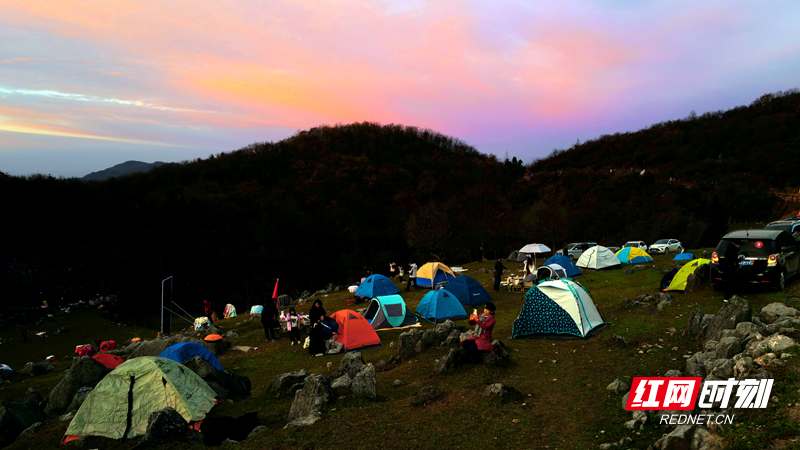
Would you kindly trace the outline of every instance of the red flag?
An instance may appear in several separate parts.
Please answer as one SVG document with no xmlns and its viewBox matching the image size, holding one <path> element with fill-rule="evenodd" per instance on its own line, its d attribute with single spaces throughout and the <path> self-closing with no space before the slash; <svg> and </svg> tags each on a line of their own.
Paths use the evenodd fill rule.
<svg viewBox="0 0 800 450">
<path fill-rule="evenodd" d="M 276 282 L 272 298 L 275 299 L 279 298 L 278 297 L 278 283 L 279 279 L 277 279 Z"/>
</svg>

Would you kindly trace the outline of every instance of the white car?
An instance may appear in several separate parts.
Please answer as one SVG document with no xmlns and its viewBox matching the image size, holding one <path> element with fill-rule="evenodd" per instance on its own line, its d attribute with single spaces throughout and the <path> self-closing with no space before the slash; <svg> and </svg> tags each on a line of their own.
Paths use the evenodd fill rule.
<svg viewBox="0 0 800 450">
<path fill-rule="evenodd" d="M 682 253 L 684 249 L 681 242 L 676 239 L 662 239 L 657 241 L 657 242 L 650 246 L 650 253 L 656 254 Z"/>
<path fill-rule="evenodd" d="M 627 241 L 622 247 L 623 249 L 629 247 L 635 247 L 640 249 L 646 252 L 648 251 L 648 246 L 642 241 Z"/>
</svg>

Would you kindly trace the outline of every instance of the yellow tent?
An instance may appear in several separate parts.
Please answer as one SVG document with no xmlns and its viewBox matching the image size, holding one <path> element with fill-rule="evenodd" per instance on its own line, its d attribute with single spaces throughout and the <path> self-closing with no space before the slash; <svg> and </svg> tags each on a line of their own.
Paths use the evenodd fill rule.
<svg viewBox="0 0 800 450">
<path fill-rule="evenodd" d="M 712 262 L 708 259 L 699 258 L 689 262 L 682 267 L 677 273 L 668 287 L 668 291 L 683 291 L 686 289 L 688 276 L 693 273 L 700 266 Z"/>
<path fill-rule="evenodd" d="M 438 284 L 450 281 L 456 278 L 455 274 L 449 267 L 442 263 L 438 262 L 429 262 L 418 269 L 417 276 L 417 285 L 425 287 L 432 287 Z"/>
</svg>

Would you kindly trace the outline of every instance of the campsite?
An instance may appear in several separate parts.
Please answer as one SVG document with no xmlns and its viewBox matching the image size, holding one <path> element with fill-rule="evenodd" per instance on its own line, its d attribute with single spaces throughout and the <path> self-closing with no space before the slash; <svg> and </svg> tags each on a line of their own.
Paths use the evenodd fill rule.
<svg viewBox="0 0 800 450">
<path fill-rule="evenodd" d="M 672 256 L 655 255 L 653 264 L 626 274 L 621 269 L 586 271 L 576 279 L 587 288 L 608 327 L 588 339 L 557 340 L 541 339 L 511 340 L 512 326 L 523 305 L 523 293 L 504 291 L 490 294 L 497 307 L 495 337 L 503 341 L 512 358 L 509 366 L 467 365 L 442 375 L 431 375 L 437 360 L 445 356 L 449 348 L 432 347 L 389 368 L 377 370 L 376 399 L 361 398 L 341 389 L 337 399 L 325 409 L 323 418 L 309 427 L 283 428 L 294 396 L 272 393 L 267 389 L 279 374 L 305 369 L 310 373 L 329 376 L 343 358 L 342 354 L 312 358 L 300 346 L 290 346 L 286 335 L 278 342 L 266 342 L 259 322 L 246 313 L 214 323 L 224 331 L 236 330 L 239 336 L 230 338 L 231 344 L 258 348 L 246 353 L 229 350 L 219 355 L 219 362 L 236 374 L 251 378 L 253 392 L 248 398 L 226 401 L 212 408 L 208 417 L 224 416 L 237 417 L 255 411 L 264 430 L 239 443 L 237 448 L 308 448 L 343 439 L 357 440 L 362 448 L 430 448 L 457 445 L 466 448 L 482 448 L 488 428 L 497 448 L 595 448 L 600 444 L 632 440 L 625 448 L 646 448 L 670 429 L 652 424 L 634 432 L 623 425 L 631 416 L 620 407 L 620 396 L 605 389 L 615 378 L 629 384 L 632 376 L 659 376 L 670 370 L 684 370 L 685 357 L 699 351 L 701 344 L 682 335 L 695 307 L 714 314 L 724 303 L 707 282 L 685 293 L 673 292 L 671 302 L 653 316 L 654 303 L 629 308 L 624 300 L 657 293 L 662 270 L 673 265 Z M 777 381 L 772 393 L 776 400 L 767 411 L 751 413 L 739 426 L 717 429 L 717 434 L 733 448 L 749 448 L 800 432 L 796 421 L 797 375 L 800 359 L 789 357 L 783 366 L 769 366 Z M 1 332 L 5 361 L 16 367 L 56 352 L 56 370 L 39 376 L 16 375 L 0 392 L 3 400 L 20 401 L 30 387 L 44 396 L 59 380 L 72 361 L 60 358 L 68 353 L 66 346 L 52 347 L 61 335 L 18 344 L 8 329 Z M 102 323 L 102 311 L 86 309 L 44 327 L 71 326 L 70 339 L 97 334 L 123 342 L 133 334 L 152 340 L 153 332 Z M 793 282 L 782 292 L 757 290 L 742 292 L 755 314 L 773 301 L 800 307 L 800 283 Z M 66 432 L 69 422 L 53 421 L 40 428 L 32 438 L 9 445 L 9 449 L 54 448 Z M 378 366 L 396 354 L 401 328 L 378 331 L 382 345 L 360 351 L 365 362 Z M 502 383 L 519 391 L 524 396 L 518 401 L 502 402 L 482 397 L 482 393 L 491 383 Z M 327 311 L 346 310 L 351 294 L 346 290 L 320 296 Z M 491 274 L 486 273 L 492 262 L 466 264 L 467 272 L 485 287 L 491 287 Z M 429 289 L 407 292 L 400 290 L 408 308 L 415 310 Z M 101 448 L 130 448 L 137 440 L 105 441 Z M 413 395 L 431 386 L 436 394 L 422 400 Z M 506 263 L 513 273 L 522 272 L 520 263 Z M 163 448 L 193 448 L 190 444 L 173 443 Z M 423 331 L 435 326 L 421 319 Z M 310 303 L 297 308 L 305 312 Z M 795 348 L 786 352 L 797 355 Z"/>
</svg>

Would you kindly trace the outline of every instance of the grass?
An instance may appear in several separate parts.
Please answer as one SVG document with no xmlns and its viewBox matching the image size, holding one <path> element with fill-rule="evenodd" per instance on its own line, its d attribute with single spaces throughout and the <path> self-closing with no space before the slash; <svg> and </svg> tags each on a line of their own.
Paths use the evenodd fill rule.
<svg viewBox="0 0 800 450">
<path fill-rule="evenodd" d="M 713 314 L 723 305 L 721 293 L 713 292 L 708 284 L 693 292 L 673 294 L 674 301 L 658 316 L 650 316 L 652 306 L 622 310 L 622 299 L 656 293 L 662 272 L 650 267 L 627 275 L 620 270 L 588 272 L 577 279 L 588 288 L 608 328 L 589 340 L 510 340 L 511 327 L 523 303 L 522 293 L 501 292 L 491 294 L 498 308 L 494 336 L 508 344 L 514 365 L 504 369 L 470 364 L 442 377 L 430 375 L 436 359 L 445 356 L 447 349 L 433 348 L 391 370 L 377 373 L 379 399 L 371 402 L 344 394 L 326 411 L 324 420 L 304 429 L 282 429 L 293 398 L 269 393 L 266 389 L 278 374 L 302 369 L 328 375 L 326 363 L 331 362 L 335 371 L 342 355 L 309 358 L 307 351 L 283 339 L 278 343 L 266 342 L 260 322 L 247 320 L 247 314 L 218 323 L 227 330 L 235 328 L 242 334 L 232 344 L 259 347 L 251 353 L 229 352 L 219 358 L 227 369 L 251 378 L 252 397 L 216 406 L 210 415 L 239 415 L 255 410 L 269 431 L 241 443 L 238 448 L 316 448 L 355 441 L 363 448 L 436 448 L 457 446 L 463 448 L 515 448 L 583 449 L 631 436 L 631 448 L 646 448 L 669 429 L 649 424 L 639 435 L 623 427 L 631 414 L 622 410 L 619 396 L 607 392 L 605 387 L 617 377 L 630 384 L 632 376 L 661 376 L 669 369 L 685 369 L 682 355 L 700 350 L 700 344 L 686 341 L 681 334 L 694 307 Z M 753 448 L 756 442 L 778 442 L 800 436 L 800 408 L 774 407 L 754 413 L 719 431 L 734 448 Z M 104 329 L 97 316 L 85 311 L 69 320 L 83 320 L 79 340 L 76 332 L 48 339 L 60 354 L 89 337 L 125 338 L 142 330 Z M 0 398 L 20 401 L 29 385 L 45 394 L 64 375 L 61 371 L 34 378 L 18 377 L 0 393 Z M 797 403 L 799 357 L 777 371 L 773 395 L 779 396 L 781 405 Z M 777 300 L 793 304 L 800 291 L 800 282 L 792 281 L 784 292 L 756 291 L 743 293 L 757 315 L 762 307 Z M 521 402 L 502 404 L 481 398 L 484 387 L 498 381 L 517 388 L 527 397 Z M 366 362 L 386 361 L 397 352 L 388 343 L 398 341 L 400 330 L 379 331 L 384 346 L 363 351 Z M 66 424 L 48 425 L 35 441 L 15 444 L 12 449 L 51 447 L 61 436 Z M 51 352 L 32 342 L 27 349 L 2 354 L 5 361 L 40 360 Z M 426 386 L 436 386 L 445 393 L 439 398 L 416 406 L 410 395 Z M 349 293 L 344 291 L 321 298 L 329 313 L 345 308 Z M 491 269 L 492 262 L 466 264 L 469 273 L 491 291 L 491 274 L 475 274 L 479 268 Z M 402 293 L 409 308 L 415 308 L 426 291 Z M 655 256 L 655 265 L 665 269 L 672 264 L 671 256 Z M 114 443 L 111 448 L 130 448 L 134 443 Z M 627 346 L 611 338 L 616 334 L 629 340 Z M 518 274 L 522 265 L 503 262 Z M 401 387 L 392 386 L 395 379 L 404 381 Z M 422 320 L 423 330 L 434 326 Z M 296 308 L 306 312 L 311 304 Z"/>
</svg>

